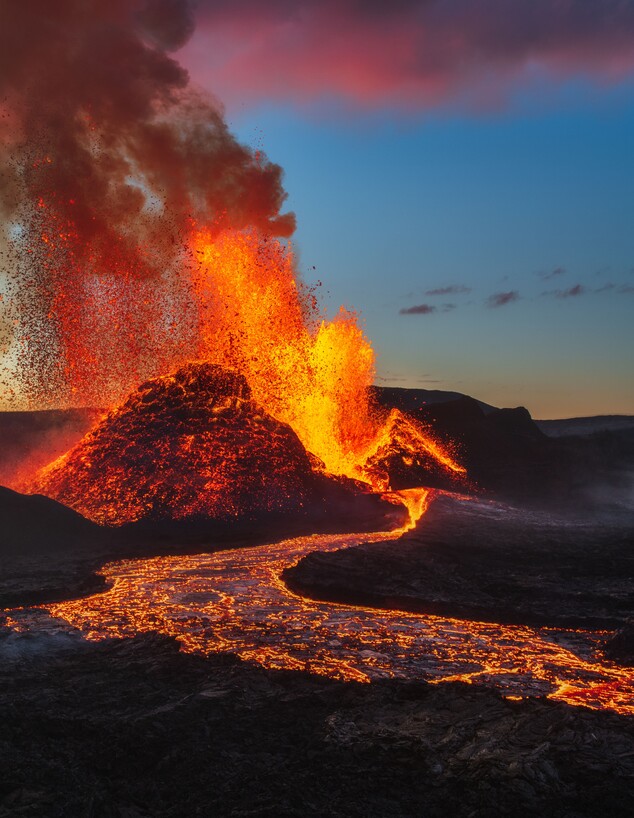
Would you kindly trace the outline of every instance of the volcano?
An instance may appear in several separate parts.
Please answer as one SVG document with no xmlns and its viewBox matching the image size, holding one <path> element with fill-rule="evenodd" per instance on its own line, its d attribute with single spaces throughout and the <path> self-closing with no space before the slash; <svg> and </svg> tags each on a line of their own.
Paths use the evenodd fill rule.
<svg viewBox="0 0 634 818">
<path fill-rule="evenodd" d="M 359 482 L 323 474 L 321 461 L 308 453 L 291 427 L 275 419 L 253 400 L 245 376 L 211 363 L 189 363 L 168 376 L 157 377 L 144 383 L 67 453 L 39 472 L 32 489 L 56 500 L 101 524 L 118 525 L 144 520 L 233 519 L 239 516 L 254 518 L 271 513 L 309 513 L 311 507 L 338 500 L 350 502 L 369 491 Z"/>
</svg>

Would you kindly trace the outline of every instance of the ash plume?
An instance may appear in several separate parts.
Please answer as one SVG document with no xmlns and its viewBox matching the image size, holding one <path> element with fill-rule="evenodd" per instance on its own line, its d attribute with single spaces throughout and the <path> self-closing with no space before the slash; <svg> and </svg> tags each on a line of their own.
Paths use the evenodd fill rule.
<svg viewBox="0 0 634 818">
<path fill-rule="evenodd" d="M 104 378 L 105 369 L 116 370 L 123 358 L 137 358 L 139 374 L 144 374 L 148 357 L 166 355 L 150 326 L 183 325 L 172 332 L 184 347 L 191 343 L 181 302 L 186 299 L 171 273 L 184 260 L 189 232 L 198 225 L 213 230 L 254 228 L 268 235 L 288 237 L 294 229 L 294 215 L 280 212 L 285 198 L 280 167 L 238 143 L 228 129 L 218 104 L 190 84 L 188 73 L 168 52 L 185 44 L 194 29 L 191 4 L 183 0 L 57 0 L 29 0 L 23 3 L 0 0 L 0 205 L 8 225 L 9 256 L 3 265 L 11 302 L 20 319 L 16 332 L 23 392 L 35 403 L 62 393 L 76 354 L 62 348 L 72 337 L 85 361 L 96 357 L 92 375 Z M 92 348 L 94 337 L 108 327 L 112 345 L 107 354 Z M 162 306 L 151 305 L 158 290 Z"/>
</svg>

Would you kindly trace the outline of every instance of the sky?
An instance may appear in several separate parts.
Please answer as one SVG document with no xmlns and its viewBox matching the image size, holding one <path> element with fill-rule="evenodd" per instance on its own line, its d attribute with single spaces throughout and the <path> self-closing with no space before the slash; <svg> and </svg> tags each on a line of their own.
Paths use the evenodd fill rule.
<svg viewBox="0 0 634 818">
<path fill-rule="evenodd" d="M 634 0 L 257 0 L 62 0 L 33 0 L 19 6 L 0 0 L 9 10 L 0 32 L 0 197 L 5 225 L 31 225 L 26 274 L 0 243 L 0 256 L 13 265 L 17 290 L 0 287 L 0 352 L 11 365 L 17 348 L 42 352 L 42 383 L 48 388 L 47 299 L 52 286 L 58 310 L 83 291 L 82 276 L 95 265 L 117 276 L 136 268 L 146 284 L 177 260 L 180 236 L 192 221 L 257 228 L 292 241 L 300 276 L 317 288 L 328 316 L 343 306 L 355 310 L 377 354 L 377 384 L 464 392 L 496 406 L 526 406 L 535 418 L 634 413 Z M 72 261 L 60 286 L 48 242 L 40 234 L 37 206 L 46 201 L 74 230 L 53 237 Z M 137 345 L 147 334 L 150 355 L 161 358 L 140 311 L 129 337 Z M 145 207 L 144 185 L 166 208 Z M 69 307 L 74 334 L 86 328 Z M 12 320 L 7 304 L 16 302 L 22 323 Z M 30 222 L 19 215 L 27 205 Z"/>
<path fill-rule="evenodd" d="M 341 303 L 357 310 L 377 353 L 377 384 L 462 391 L 497 406 L 525 405 L 536 418 L 634 412 L 634 2 L 445 0 L 388 4 L 351 2 L 200 2 L 197 8 L 198 28 L 177 56 L 195 81 L 222 99 L 230 127 L 241 141 L 264 152 L 283 167 L 288 208 L 296 213 L 298 226 L 293 241 L 302 275 L 310 282 L 322 281 L 321 298 L 332 314 Z"/>
</svg>

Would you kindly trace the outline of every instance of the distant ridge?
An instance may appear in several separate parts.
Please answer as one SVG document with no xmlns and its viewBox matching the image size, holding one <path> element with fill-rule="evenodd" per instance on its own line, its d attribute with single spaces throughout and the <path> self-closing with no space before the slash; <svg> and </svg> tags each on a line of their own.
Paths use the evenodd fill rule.
<svg viewBox="0 0 634 818">
<path fill-rule="evenodd" d="M 94 408 L 66 409 L 23 411 L 0 411 L 0 484 L 5 485 L 20 481 L 21 464 L 28 462 L 31 469 L 45 465 L 75 445 L 96 422 L 104 411 Z"/>
<path fill-rule="evenodd" d="M 467 397 L 476 401 L 485 414 L 497 411 L 496 407 L 459 392 L 451 391 L 396 387 L 386 387 L 374 386 L 372 388 L 378 401 L 382 406 L 399 408 L 401 411 L 412 412 L 421 408 L 426 405 L 430 405 L 449 402 Z"/>
<path fill-rule="evenodd" d="M 602 432 L 622 431 L 634 428 L 634 415 L 600 415 L 596 416 L 551 420 L 534 420 L 539 429 L 550 437 L 579 436 L 584 436 Z"/>
</svg>

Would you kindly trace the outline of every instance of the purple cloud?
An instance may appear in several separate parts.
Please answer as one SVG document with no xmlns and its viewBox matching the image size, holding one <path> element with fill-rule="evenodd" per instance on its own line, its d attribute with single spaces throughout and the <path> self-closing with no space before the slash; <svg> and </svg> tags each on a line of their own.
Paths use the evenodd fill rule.
<svg viewBox="0 0 634 818">
<path fill-rule="evenodd" d="M 425 304 L 421 304 L 406 308 L 402 308 L 399 312 L 399 314 L 404 315 L 423 315 L 430 314 L 436 311 L 436 307 L 431 305 Z"/>
<path fill-rule="evenodd" d="M 333 94 L 369 108 L 389 104 L 418 109 L 469 97 L 485 104 L 498 101 L 535 75 L 548 77 L 550 86 L 576 75 L 611 84 L 631 76 L 634 66 L 634 4 L 629 0 L 505 0 L 399 0 L 395 3 L 343 0 L 197 0 L 199 29 L 182 56 L 193 77 L 232 99 L 280 99 L 301 102 L 319 100 Z"/>
<path fill-rule="evenodd" d="M 516 301 L 520 298 L 518 291 L 509 291 L 507 292 L 501 292 L 493 294 L 487 299 L 487 303 L 488 307 L 493 308 L 501 307 Z"/>
</svg>

